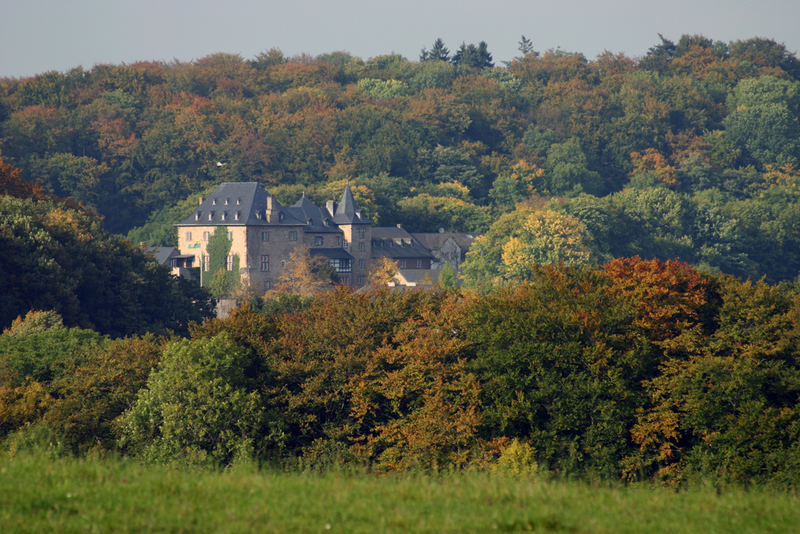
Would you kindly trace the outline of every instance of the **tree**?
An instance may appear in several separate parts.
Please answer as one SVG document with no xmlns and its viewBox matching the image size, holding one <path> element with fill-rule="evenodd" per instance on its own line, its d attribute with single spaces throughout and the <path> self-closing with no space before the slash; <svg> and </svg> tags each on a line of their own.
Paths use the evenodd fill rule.
<svg viewBox="0 0 800 534">
<path fill-rule="evenodd" d="M 158 370 L 150 375 L 145 388 L 140 391 L 133 407 L 119 419 L 120 447 L 147 460 L 174 460 L 225 465 L 239 455 L 249 456 L 275 445 L 261 440 L 264 422 L 260 396 L 245 371 L 251 367 L 253 355 L 231 341 L 227 334 L 222 333 L 212 338 L 174 341 L 166 347 Z"/>
<path fill-rule="evenodd" d="M 518 49 L 520 53 L 521 53 L 523 57 L 533 53 L 534 56 L 538 56 L 538 52 L 535 51 L 531 40 L 522 35 L 519 44 Z"/>
<path fill-rule="evenodd" d="M 159 265 L 120 236 L 109 235 L 95 216 L 62 203 L 46 200 L 19 199 L 0 195 L 0 269 L 4 274 L 0 279 L 0 291 L 5 296 L 0 301 L 0 326 L 9 325 L 15 317 L 32 309 L 54 310 L 62 316 L 65 325 L 91 328 L 113 336 L 122 336 L 134 333 L 175 331 L 186 332 L 189 321 L 198 321 L 212 313 L 208 294 L 191 282 L 172 276 L 167 267 Z"/>
<path fill-rule="evenodd" d="M 763 168 L 765 165 L 800 164 L 800 82 L 780 79 L 772 76 L 743 79 L 729 96 L 728 105 L 730 112 L 723 122 L 726 128 L 726 134 L 735 145 L 744 149 L 751 158 Z"/>
<path fill-rule="evenodd" d="M 437 38 L 433 44 L 430 51 L 423 49 L 420 55 L 420 61 L 449 61 L 449 51 L 445 46 L 441 38 Z"/>
<path fill-rule="evenodd" d="M 375 289 L 385 287 L 391 282 L 393 282 L 399 271 L 398 262 L 388 257 L 380 257 L 375 259 L 371 263 L 367 284 L 368 286 Z"/>
<path fill-rule="evenodd" d="M 455 272 L 450 262 L 446 262 L 439 274 L 438 279 L 438 286 L 443 289 L 455 289 L 458 285 L 458 281 L 456 277 Z"/>
<path fill-rule="evenodd" d="M 331 288 L 334 283 L 338 282 L 338 277 L 335 270 L 325 258 L 311 255 L 308 248 L 300 247 L 290 253 L 287 263 L 278 279 L 276 290 L 281 292 L 292 293 L 308 296 L 316 295 Z"/>
<path fill-rule="evenodd" d="M 487 44 L 482 40 L 477 46 L 471 43 L 468 45 L 463 42 L 450 61 L 455 65 L 469 68 L 480 69 L 493 67 L 492 56 L 488 51 Z"/>
</svg>

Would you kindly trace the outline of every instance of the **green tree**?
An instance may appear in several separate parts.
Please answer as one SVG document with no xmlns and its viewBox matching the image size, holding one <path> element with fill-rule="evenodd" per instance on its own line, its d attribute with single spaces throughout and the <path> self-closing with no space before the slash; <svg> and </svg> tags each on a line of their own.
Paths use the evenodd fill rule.
<svg viewBox="0 0 800 534">
<path fill-rule="evenodd" d="M 451 262 L 445 262 L 445 264 L 442 268 L 439 274 L 438 279 L 438 284 L 440 288 L 445 289 L 455 289 L 458 285 L 458 281 L 455 275 L 455 271 L 450 263 Z"/>
<path fill-rule="evenodd" d="M 423 49 L 420 55 L 420 61 L 449 61 L 450 57 L 449 52 L 441 38 L 437 38 L 433 44 L 430 51 Z"/>
<path fill-rule="evenodd" d="M 494 66 L 492 59 L 492 55 L 489 53 L 487 44 L 482 40 L 478 45 L 462 43 L 458 50 L 456 51 L 451 60 L 454 65 L 462 67 L 478 69 L 490 68 Z"/>
<path fill-rule="evenodd" d="M 770 164 L 782 165 L 787 163 L 797 166 L 800 161 L 800 82 L 780 79 L 773 76 L 743 79 L 730 95 L 728 102 L 729 114 L 725 119 L 726 135 L 737 146 L 743 148 L 753 161 L 763 166 Z"/>
<path fill-rule="evenodd" d="M 250 456 L 276 444 L 267 440 L 262 440 L 264 420 L 260 396 L 246 371 L 252 364 L 252 354 L 231 341 L 226 333 L 207 339 L 174 341 L 165 348 L 159 368 L 148 378 L 146 387 L 140 391 L 133 407 L 119 419 L 120 447 L 147 460 L 173 460 L 224 465 L 229 463 L 238 455 Z"/>
</svg>

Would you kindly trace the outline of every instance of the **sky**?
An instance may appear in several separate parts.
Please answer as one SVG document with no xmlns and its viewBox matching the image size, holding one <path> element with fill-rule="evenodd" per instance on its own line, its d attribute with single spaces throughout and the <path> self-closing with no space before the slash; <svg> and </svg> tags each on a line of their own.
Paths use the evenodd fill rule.
<svg viewBox="0 0 800 534">
<path fill-rule="evenodd" d="M 341 50 L 364 59 L 395 53 L 417 61 L 422 48 L 429 48 L 439 36 L 452 52 L 462 43 L 486 42 L 497 65 L 518 55 L 520 36 L 525 35 L 539 52 L 552 49 L 583 53 L 589 60 L 606 50 L 638 58 L 659 41 L 658 33 L 675 42 L 684 34 L 698 34 L 724 42 L 763 36 L 785 44 L 790 53 L 800 52 L 800 0 L 549 0 L 278 0 L 0 0 L 0 77 L 25 77 L 52 70 L 65 72 L 80 65 L 87 70 L 98 64 L 118 64 L 142 61 L 189 62 L 217 52 L 236 53 L 248 60 L 267 50 L 278 47 L 288 57 L 303 54 L 317 55 Z"/>
</svg>

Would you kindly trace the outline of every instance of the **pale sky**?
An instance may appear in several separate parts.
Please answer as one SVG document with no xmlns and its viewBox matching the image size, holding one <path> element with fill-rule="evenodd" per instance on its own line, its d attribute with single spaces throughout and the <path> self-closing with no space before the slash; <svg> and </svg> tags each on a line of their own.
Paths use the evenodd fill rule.
<svg viewBox="0 0 800 534">
<path fill-rule="evenodd" d="M 0 77 L 24 77 L 51 70 L 65 71 L 81 65 L 87 70 L 98 64 L 118 64 L 152 60 L 188 62 L 216 52 L 237 53 L 248 60 L 273 47 L 281 49 L 286 56 L 344 51 L 365 59 L 394 52 L 416 61 L 422 48 L 428 48 L 440 36 L 452 52 L 462 43 L 486 41 L 497 65 L 515 56 L 521 34 L 531 39 L 537 51 L 555 48 L 582 53 L 591 59 L 606 49 L 638 58 L 659 41 L 658 32 L 676 42 L 682 34 L 699 34 L 725 42 L 753 37 L 766 37 L 785 44 L 792 53 L 800 50 L 800 0 L 674 0 L 670 1 L 624 0 L 328 0 L 0 0 Z"/>
</svg>

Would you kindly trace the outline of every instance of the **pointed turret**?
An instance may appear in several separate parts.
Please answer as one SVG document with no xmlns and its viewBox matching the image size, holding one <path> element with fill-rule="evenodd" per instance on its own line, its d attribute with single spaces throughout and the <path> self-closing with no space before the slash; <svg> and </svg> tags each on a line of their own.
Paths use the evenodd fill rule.
<svg viewBox="0 0 800 534">
<path fill-rule="evenodd" d="M 348 182 L 345 186 L 342 196 L 336 208 L 334 220 L 337 224 L 352 224 L 361 222 L 357 212 L 357 207 Z"/>
</svg>

